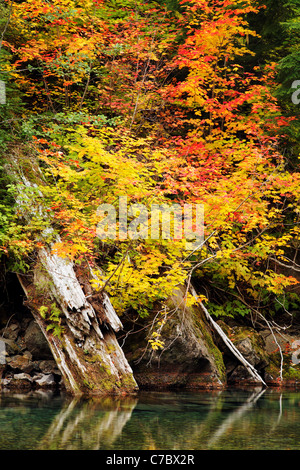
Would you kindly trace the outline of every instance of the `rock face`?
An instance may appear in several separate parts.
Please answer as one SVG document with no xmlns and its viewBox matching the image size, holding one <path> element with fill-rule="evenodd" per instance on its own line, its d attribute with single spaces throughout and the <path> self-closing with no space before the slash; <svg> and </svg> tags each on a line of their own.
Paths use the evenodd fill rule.
<svg viewBox="0 0 300 470">
<path fill-rule="evenodd" d="M 38 324 L 33 320 L 29 324 L 26 330 L 24 338 L 25 343 L 28 350 L 34 358 L 45 359 L 52 359 L 52 354 L 48 344 Z"/>
<path fill-rule="evenodd" d="M 226 382 L 225 369 L 221 353 L 214 343 L 209 327 L 205 321 L 202 313 L 198 307 L 184 307 L 183 299 L 184 291 L 179 288 L 168 301 L 169 312 L 167 321 L 162 330 L 162 336 L 165 344 L 163 350 L 153 351 L 148 347 L 145 353 L 145 347 L 147 343 L 145 336 L 151 334 L 149 327 L 141 338 L 133 334 L 131 340 L 127 338 L 124 348 L 125 354 L 133 369 L 136 381 L 141 388 L 166 388 L 171 389 L 182 388 L 189 389 L 222 388 Z M 136 347 L 137 342 L 140 346 Z"/>
<path fill-rule="evenodd" d="M 268 364 L 268 357 L 265 351 L 263 338 L 256 332 L 253 329 L 245 327 L 237 327 L 230 330 L 223 322 L 219 322 L 228 335 L 232 338 L 232 342 L 248 363 L 252 365 L 260 375 L 264 378 L 266 368 Z M 246 368 L 235 359 L 220 342 L 218 344 L 223 354 L 226 369 L 227 381 L 230 384 L 235 384 L 247 382 L 251 383 L 252 381 Z"/>
<path fill-rule="evenodd" d="M 200 309 L 196 306 L 184 307 L 182 290 L 178 290 L 168 301 L 169 313 L 161 332 L 161 338 L 164 342 L 164 348 L 153 351 L 147 342 L 155 326 L 155 321 L 159 318 L 154 311 L 152 318 L 145 319 L 145 323 L 136 326 L 137 333 L 127 334 L 123 349 L 132 369 L 134 378 L 141 389 L 184 389 L 188 390 L 207 389 L 219 389 L 228 386 L 248 386 L 253 384 L 253 380 L 246 369 L 230 352 L 218 337 L 211 330 Z M 0 389 L 17 391 L 46 390 L 65 390 L 64 382 L 60 371 L 47 341 L 38 324 L 28 310 L 27 314 L 13 317 L 0 331 Z M 256 331 L 250 326 L 236 326 L 230 327 L 220 320 L 219 325 L 243 356 L 258 372 L 269 386 L 297 386 L 300 382 L 300 336 L 297 329 L 292 333 L 273 331 L 267 328 Z M 115 339 L 110 340 L 109 331 L 105 334 L 106 352 L 113 360 L 115 351 Z M 103 367 L 95 349 L 95 356 L 86 350 L 84 354 L 87 362 Z M 121 336 L 118 342 L 123 343 Z M 93 345 L 91 337 L 91 349 Z"/>
<path fill-rule="evenodd" d="M 29 317 L 25 317 L 20 321 L 12 320 L 10 324 L 0 330 L 0 342 L 3 355 L 1 363 L 2 382 L 2 389 L 28 391 L 34 389 L 61 389 L 63 385 L 61 381 L 61 374 L 54 360 L 47 342 L 39 327 L 33 319 Z"/>
<path fill-rule="evenodd" d="M 124 351 L 133 369 L 134 375 L 140 387 L 150 389 L 165 388 L 174 389 L 178 388 L 193 389 L 211 388 L 216 389 L 228 386 L 257 386 L 258 382 L 251 376 L 246 368 L 228 348 L 221 338 L 211 331 L 199 307 L 182 308 L 183 291 L 177 291 L 170 300 L 170 306 L 172 313 L 168 315 L 167 321 L 161 332 L 161 338 L 165 343 L 163 350 L 151 351 L 150 346 L 145 350 L 147 342 L 151 333 L 151 327 L 141 324 L 135 329 L 141 333 L 132 332 L 132 339 L 128 336 L 125 342 Z M 257 330 L 249 326 L 229 326 L 221 321 L 217 321 L 220 327 L 248 363 L 253 366 L 267 386 L 298 386 L 300 382 L 300 341 L 299 328 L 295 328 L 293 332 L 288 333 L 284 330 L 267 328 Z M 146 321 L 152 326 L 155 320 L 154 316 Z"/>
<path fill-rule="evenodd" d="M 296 330 L 291 334 L 274 330 L 264 329 L 257 331 L 247 326 L 238 326 L 230 328 L 222 323 L 223 328 L 230 337 L 237 348 L 243 355 L 248 362 L 253 365 L 268 386 L 297 386 L 300 382 L 300 359 L 298 355 L 300 352 L 300 337 Z M 252 381 L 246 369 L 239 363 L 236 360 L 220 342 L 218 346 L 222 352 L 226 369 L 227 385 L 251 385 Z"/>
</svg>

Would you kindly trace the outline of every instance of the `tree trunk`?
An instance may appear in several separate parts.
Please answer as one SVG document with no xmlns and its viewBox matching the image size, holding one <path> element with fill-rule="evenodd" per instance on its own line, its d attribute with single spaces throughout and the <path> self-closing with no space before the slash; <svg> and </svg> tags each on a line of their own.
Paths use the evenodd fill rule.
<svg viewBox="0 0 300 470">
<path fill-rule="evenodd" d="M 138 389 L 130 367 L 116 338 L 115 333 L 122 328 L 122 324 L 114 310 L 106 293 L 100 295 L 92 291 L 90 281 L 92 274 L 88 264 L 77 267 L 69 260 L 52 253 L 51 246 L 45 245 L 49 247 L 36 250 L 32 269 L 25 275 L 17 275 L 27 298 L 26 302 L 48 342 L 54 358 L 61 372 L 66 390 L 74 395 L 87 394 L 89 395 L 131 393 Z M 16 205 L 28 224 L 36 214 L 42 215 L 47 221 L 47 212 L 39 201 L 38 186 L 26 179 L 18 161 L 12 161 L 7 170 L 19 181 L 19 198 Z M 40 173 L 38 166 L 34 170 L 36 180 L 40 181 Z M 48 238 L 50 229 L 46 229 L 44 235 L 46 241 Z"/>
<path fill-rule="evenodd" d="M 121 329 L 122 325 L 111 304 L 106 294 L 98 298 L 94 308 L 88 300 L 77 278 L 73 264 L 69 261 L 52 254 L 50 250 L 40 249 L 32 276 L 18 275 L 19 280 L 27 297 L 27 304 L 47 340 L 55 360 L 61 372 L 66 390 L 74 395 L 82 394 L 123 393 L 132 393 L 137 387 L 132 371 L 116 339 L 115 332 Z M 50 315 L 54 308 L 59 309 L 60 314 L 51 320 Z M 41 307 L 48 311 L 45 315 L 41 315 Z"/>
</svg>

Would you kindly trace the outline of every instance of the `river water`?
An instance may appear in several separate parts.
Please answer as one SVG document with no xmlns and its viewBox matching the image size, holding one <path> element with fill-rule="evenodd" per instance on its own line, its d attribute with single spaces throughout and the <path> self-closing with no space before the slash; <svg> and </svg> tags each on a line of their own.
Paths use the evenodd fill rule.
<svg viewBox="0 0 300 470">
<path fill-rule="evenodd" d="M 162 392 L 142 391 L 135 397 L 90 399 L 86 400 L 71 399 L 65 396 L 42 393 L 28 395 L 5 393 L 0 396 L 0 450 L 173 450 L 300 450 L 300 391 L 285 391 L 253 389 L 247 390 L 228 389 L 224 391 L 203 391 L 195 393 L 179 392 Z"/>
</svg>

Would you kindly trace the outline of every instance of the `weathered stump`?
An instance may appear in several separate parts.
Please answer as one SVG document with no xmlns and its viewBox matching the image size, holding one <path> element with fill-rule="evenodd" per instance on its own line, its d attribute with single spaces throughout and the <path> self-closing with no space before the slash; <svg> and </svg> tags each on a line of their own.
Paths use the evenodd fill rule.
<svg viewBox="0 0 300 470">
<path fill-rule="evenodd" d="M 27 298 L 26 304 L 30 308 L 34 318 L 46 338 L 54 358 L 61 373 L 66 390 L 74 395 L 83 394 L 87 395 L 133 393 L 137 387 L 132 371 L 116 338 L 115 333 L 123 327 L 106 294 L 104 294 L 98 300 L 98 310 L 102 312 L 101 318 L 89 302 L 77 278 L 73 264 L 69 260 L 63 259 L 51 253 L 50 249 L 41 249 L 38 253 L 37 260 L 31 277 L 19 275 L 19 279 Z M 85 273 L 88 279 L 88 266 Z"/>
</svg>

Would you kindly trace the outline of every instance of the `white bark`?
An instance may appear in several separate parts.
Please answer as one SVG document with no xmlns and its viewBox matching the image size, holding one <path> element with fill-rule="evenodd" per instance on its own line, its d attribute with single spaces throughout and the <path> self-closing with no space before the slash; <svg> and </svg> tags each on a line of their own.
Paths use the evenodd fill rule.
<svg viewBox="0 0 300 470">
<path fill-rule="evenodd" d="M 62 375 L 67 390 L 73 394 L 87 393 L 91 394 L 133 392 L 137 387 L 132 371 L 114 334 L 122 328 L 122 324 L 115 311 L 106 293 L 100 301 L 103 314 L 103 320 L 98 318 L 97 314 L 85 294 L 77 278 L 73 263 L 68 259 L 61 258 L 51 251 L 51 246 L 46 247 L 36 251 L 37 259 L 33 267 L 34 277 L 30 284 L 24 276 L 18 275 L 20 282 L 26 295 L 34 317 L 47 340 Z M 28 181 L 15 160 L 9 171 L 22 181 L 18 199 L 18 209 L 23 215 L 26 221 L 30 222 L 31 218 L 36 215 L 43 218 L 47 223 L 41 238 L 47 241 L 54 232 L 49 224 L 47 213 L 39 200 L 42 196 L 37 185 Z M 55 302 L 61 311 L 62 331 L 60 339 L 47 328 L 49 323 L 39 315 L 39 307 L 43 306 L 45 302 Z M 89 279 L 92 274 L 88 271 L 85 278 Z M 55 241 L 60 241 L 58 236 Z"/>
<path fill-rule="evenodd" d="M 33 313 L 47 340 L 61 373 L 68 391 L 75 395 L 82 393 L 87 393 L 86 384 L 89 383 L 90 394 L 109 393 L 109 388 L 112 393 L 123 392 L 133 392 L 137 387 L 132 370 L 115 336 L 114 329 L 119 330 L 122 325 L 107 295 L 105 295 L 102 307 L 105 313 L 105 323 L 101 325 L 94 309 L 88 301 L 76 276 L 72 263 L 51 253 L 50 249 L 40 249 L 38 255 L 34 277 L 34 288 L 42 289 L 51 301 L 55 301 L 64 316 L 66 325 L 62 325 L 63 331 L 61 340 L 47 330 L 47 324 L 40 316 L 37 307 Z M 19 279 L 29 300 L 31 295 L 23 278 L 19 274 Z"/>
<path fill-rule="evenodd" d="M 266 388 L 267 386 L 264 381 L 253 366 L 249 363 L 226 335 L 220 326 L 215 322 L 202 302 L 199 302 L 197 294 L 193 286 L 190 284 L 190 290 L 193 296 L 197 301 L 201 307 L 206 317 L 213 327 L 214 329 L 220 336 L 228 348 L 247 370 L 251 376 L 258 382 L 262 383 Z"/>
<path fill-rule="evenodd" d="M 42 264 L 43 270 L 45 274 L 51 280 L 48 284 L 52 295 L 59 304 L 75 337 L 79 339 L 83 339 L 83 334 L 88 334 L 91 327 L 92 321 L 95 317 L 95 313 L 93 307 L 88 303 L 76 277 L 72 264 L 69 260 L 61 258 L 54 254 L 51 254 L 50 250 L 42 249 L 39 252 L 39 258 Z M 104 337 L 95 321 L 94 326 L 100 338 Z M 41 282 L 41 271 L 36 275 L 36 283 Z"/>
<path fill-rule="evenodd" d="M 120 319 L 116 313 L 106 292 L 104 290 L 103 295 L 103 306 L 110 325 L 115 332 L 116 332 L 120 331 L 123 327 L 122 323 Z M 93 279 L 98 279 L 95 273 L 91 270 L 90 269 L 90 274 Z"/>
</svg>

